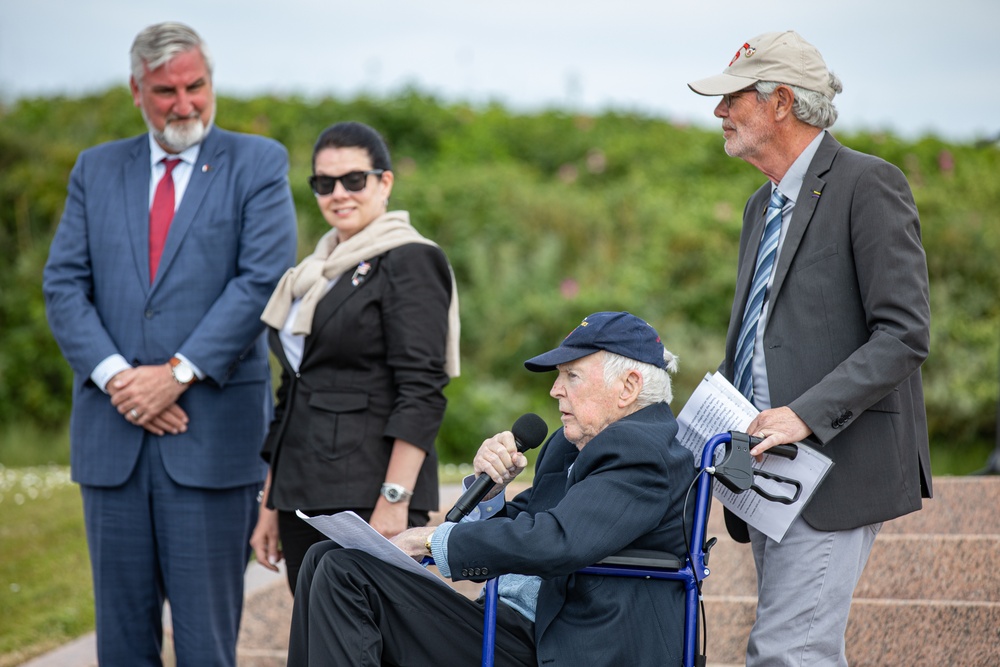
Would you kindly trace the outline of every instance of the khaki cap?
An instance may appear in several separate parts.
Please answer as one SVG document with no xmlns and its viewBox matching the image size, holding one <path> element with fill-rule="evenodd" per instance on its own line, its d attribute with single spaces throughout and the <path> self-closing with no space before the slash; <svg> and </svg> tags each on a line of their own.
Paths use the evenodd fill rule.
<svg viewBox="0 0 1000 667">
<path fill-rule="evenodd" d="M 749 40 L 741 46 L 723 73 L 687 84 L 694 92 L 706 96 L 731 94 L 750 87 L 760 81 L 770 81 L 793 85 L 820 93 L 832 100 L 836 93 L 830 85 L 830 73 L 819 51 L 794 31 L 764 33 Z"/>
</svg>

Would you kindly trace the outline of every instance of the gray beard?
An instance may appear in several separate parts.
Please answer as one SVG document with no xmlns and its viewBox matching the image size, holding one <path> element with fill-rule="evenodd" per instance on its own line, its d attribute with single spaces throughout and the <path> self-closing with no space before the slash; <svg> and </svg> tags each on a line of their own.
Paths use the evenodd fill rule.
<svg viewBox="0 0 1000 667">
<path fill-rule="evenodd" d="M 212 114 L 207 124 L 203 124 L 199 117 L 193 118 L 186 122 L 181 123 L 168 121 L 162 131 L 155 129 L 149 120 L 144 109 L 140 105 L 140 110 L 147 127 L 157 142 L 166 149 L 175 153 L 179 153 L 203 141 L 209 130 L 214 123 L 215 109 L 213 104 Z"/>
</svg>

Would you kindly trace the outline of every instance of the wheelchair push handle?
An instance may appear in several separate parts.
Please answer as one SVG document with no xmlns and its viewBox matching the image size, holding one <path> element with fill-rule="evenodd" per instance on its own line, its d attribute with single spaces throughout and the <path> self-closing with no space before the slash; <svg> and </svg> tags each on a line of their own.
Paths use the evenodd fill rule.
<svg viewBox="0 0 1000 667">
<path fill-rule="evenodd" d="M 723 446 L 722 458 L 714 466 L 714 476 L 721 484 L 734 493 L 738 494 L 751 489 L 768 501 L 791 504 L 797 501 L 801 493 L 801 484 L 796 480 L 752 468 L 751 448 L 763 440 L 742 432 L 730 431 L 728 443 L 724 440 L 715 444 Z M 788 496 L 776 496 L 766 491 L 753 482 L 756 475 L 788 486 L 793 492 Z M 797 457 L 798 449 L 795 445 L 779 445 L 768 450 L 769 453 L 791 459 Z"/>
<path fill-rule="evenodd" d="M 793 444 L 779 444 L 768 449 L 766 453 L 775 455 L 794 460 L 798 453 L 798 447 Z M 749 436 L 750 449 L 751 449 L 761 442 L 762 442 L 764 438 Z"/>
</svg>

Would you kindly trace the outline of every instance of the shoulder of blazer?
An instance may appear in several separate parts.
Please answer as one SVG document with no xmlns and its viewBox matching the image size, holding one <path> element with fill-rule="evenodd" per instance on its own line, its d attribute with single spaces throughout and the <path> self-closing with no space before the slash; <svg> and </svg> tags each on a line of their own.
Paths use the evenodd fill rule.
<svg viewBox="0 0 1000 667">
<path fill-rule="evenodd" d="M 237 159 L 244 158 L 250 160 L 261 159 L 256 156 L 262 153 L 279 153 L 287 158 L 287 151 L 281 143 L 273 139 L 258 135 L 235 132 L 213 126 L 212 130 L 207 135 L 202 144 L 202 150 L 199 154 L 199 161 L 203 155 L 210 155 L 222 152 L 233 152 Z"/>
<path fill-rule="evenodd" d="M 107 161 L 109 166 L 116 166 L 124 161 L 145 155 L 148 162 L 149 150 L 148 133 L 128 138 L 115 140 L 92 146 L 81 151 L 79 158 L 81 161 L 95 159 L 93 160 Z"/>
<path fill-rule="evenodd" d="M 887 162 L 879 157 L 852 149 L 843 145 L 828 133 L 820 145 L 809 167 L 808 171 L 814 175 L 821 176 L 827 172 L 837 163 L 845 162 L 858 168 L 875 163 L 882 163 Z"/>
</svg>

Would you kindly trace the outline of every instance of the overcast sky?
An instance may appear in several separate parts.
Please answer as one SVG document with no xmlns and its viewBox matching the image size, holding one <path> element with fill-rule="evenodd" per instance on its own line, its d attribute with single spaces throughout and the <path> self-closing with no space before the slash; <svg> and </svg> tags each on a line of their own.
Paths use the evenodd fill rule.
<svg viewBox="0 0 1000 667">
<path fill-rule="evenodd" d="M 239 96 L 263 93 L 317 95 L 388 94 L 409 85 L 448 100 L 499 101 L 518 111 L 553 106 L 597 112 L 608 108 L 643 112 L 682 122 L 718 127 L 711 115 L 715 100 L 694 95 L 685 83 L 722 71 L 743 41 L 765 31 L 794 29 L 819 48 L 829 66 L 842 78 L 845 92 L 836 99 L 842 118 L 833 129 L 860 130 L 888 129 L 911 139 L 929 133 L 962 142 L 1000 134 L 1000 79 L 997 30 L 1000 25 L 1000 0 L 842 0 L 838 2 L 697 0 L 508 0 L 488 3 L 481 0 L 178 0 L 168 3 L 139 0 L 0 0 L 0 99 L 56 94 L 77 95 L 128 82 L 128 50 L 136 33 L 150 23 L 175 19 L 193 26 L 209 44 L 216 62 L 215 85 L 219 93 Z"/>
</svg>

